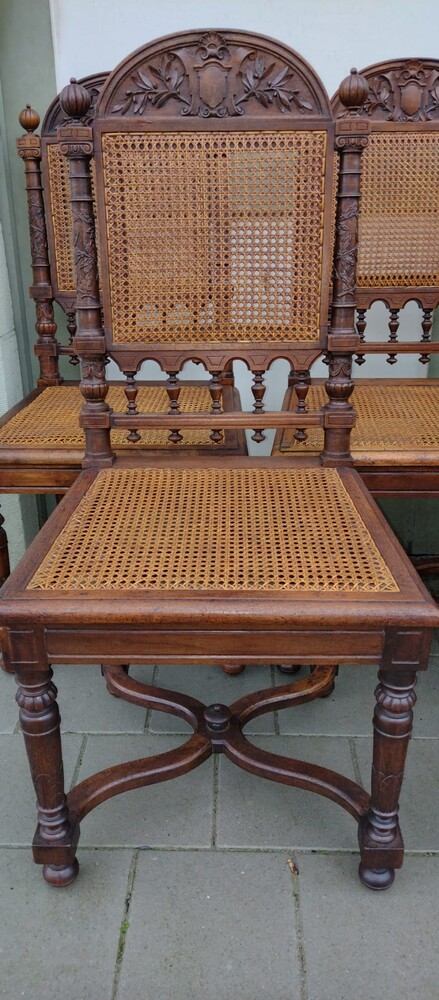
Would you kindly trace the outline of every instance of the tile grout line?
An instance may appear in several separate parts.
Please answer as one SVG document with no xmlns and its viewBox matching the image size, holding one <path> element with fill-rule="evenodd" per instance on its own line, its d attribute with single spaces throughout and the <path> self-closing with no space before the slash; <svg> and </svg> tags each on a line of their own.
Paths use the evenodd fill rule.
<svg viewBox="0 0 439 1000">
<path fill-rule="evenodd" d="M 353 769 L 355 778 L 358 784 L 362 787 L 364 787 L 357 755 L 355 743 L 355 738 L 351 736 L 348 739 L 348 743 L 350 751 Z"/>
<path fill-rule="evenodd" d="M 292 867 L 291 870 L 293 906 L 294 911 L 296 932 L 297 948 L 300 972 L 300 1000 L 308 1000 L 306 960 L 306 956 L 303 933 L 303 928 L 300 901 L 300 888 L 299 873 L 298 868 L 294 873 Z"/>
<path fill-rule="evenodd" d="M 211 848 L 216 849 L 217 845 L 217 816 L 218 804 L 219 782 L 219 754 L 213 754 L 213 793 L 212 816 L 211 841 Z"/>
<path fill-rule="evenodd" d="M 77 782 L 78 776 L 81 768 L 85 753 L 87 745 L 88 739 L 88 734 L 85 734 L 82 739 L 80 748 L 73 774 L 70 784 L 70 790 L 74 788 Z"/>
<path fill-rule="evenodd" d="M 120 926 L 113 980 L 111 995 L 111 1000 L 116 1000 L 117 996 L 127 934 L 129 927 L 129 916 L 131 900 L 135 881 L 139 853 L 139 849 L 134 849 L 127 881 L 127 888 L 125 896 L 121 925 Z"/>
<path fill-rule="evenodd" d="M 146 712 L 145 720 L 143 730 L 144 735 L 151 735 L 151 730 L 150 730 L 152 714 L 153 708 L 148 708 Z M 153 672 L 151 682 L 151 686 L 157 686 L 157 682 L 159 670 L 159 666 L 155 665 L 153 668 Z"/>
</svg>

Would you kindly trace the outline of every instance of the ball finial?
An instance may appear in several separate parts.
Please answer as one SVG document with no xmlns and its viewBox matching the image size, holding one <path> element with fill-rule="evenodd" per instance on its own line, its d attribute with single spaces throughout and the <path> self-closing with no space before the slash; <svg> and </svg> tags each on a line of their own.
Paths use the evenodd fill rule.
<svg viewBox="0 0 439 1000">
<path fill-rule="evenodd" d="M 37 129 L 40 123 L 40 116 L 28 103 L 25 108 L 19 113 L 19 123 L 26 132 L 31 133 Z"/>
<path fill-rule="evenodd" d="M 365 77 L 358 73 L 357 68 L 352 68 L 349 76 L 344 79 L 340 85 L 339 90 L 339 97 L 342 104 L 350 110 L 355 111 L 362 107 L 365 101 L 369 91 L 369 84 Z"/>
<path fill-rule="evenodd" d="M 88 112 L 92 101 L 92 97 L 85 87 L 77 82 L 75 78 L 71 78 L 69 84 L 61 91 L 59 99 L 62 109 L 68 118 L 79 120 Z"/>
</svg>

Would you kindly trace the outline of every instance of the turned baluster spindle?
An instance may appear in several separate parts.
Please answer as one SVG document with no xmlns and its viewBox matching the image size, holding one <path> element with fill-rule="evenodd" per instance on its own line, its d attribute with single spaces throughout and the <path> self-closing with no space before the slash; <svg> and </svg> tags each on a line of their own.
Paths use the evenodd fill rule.
<svg viewBox="0 0 439 1000">
<path fill-rule="evenodd" d="M 365 332 L 367 323 L 365 318 L 367 310 L 363 308 L 357 310 L 356 329 L 362 343 L 366 342 L 365 341 Z M 356 355 L 355 362 L 359 367 L 364 364 L 366 360 L 365 355 L 360 353 Z"/>
<path fill-rule="evenodd" d="M 169 372 L 166 387 L 170 404 L 169 415 L 177 415 L 181 413 L 179 402 L 181 387 L 176 371 Z M 178 444 L 183 440 L 183 436 L 177 428 L 170 431 L 168 438 L 169 441 L 174 444 Z"/>
<path fill-rule="evenodd" d="M 309 370 L 301 370 L 297 372 L 297 381 L 295 385 L 295 390 L 297 398 L 297 404 L 295 412 L 300 415 L 307 413 L 306 400 L 310 385 L 310 375 Z M 298 427 L 295 431 L 294 436 L 294 440 L 300 443 L 306 441 L 308 437 L 306 430 L 303 428 Z"/>
<path fill-rule="evenodd" d="M 400 308 L 392 308 L 389 310 L 390 316 L 388 325 L 390 333 L 389 338 L 389 343 L 394 343 L 398 342 L 399 316 Z M 395 353 L 390 354 L 386 360 L 389 365 L 393 365 L 397 363 L 397 358 Z"/>
<path fill-rule="evenodd" d="M 361 166 L 361 155 L 368 142 L 367 134 L 370 130 L 370 123 L 360 116 L 359 112 L 369 92 L 368 81 L 352 69 L 350 76 L 343 81 L 339 90 L 339 97 L 346 110 L 345 116 L 336 122 L 336 145 L 339 155 L 339 169 L 334 248 L 333 289 L 330 323 L 328 334 L 328 344 L 330 357 L 328 378 L 326 388 L 329 400 L 324 409 L 324 446 L 321 457 L 322 465 L 352 464 L 350 450 L 350 432 L 355 416 L 349 398 L 353 390 L 352 371 L 352 354 L 357 352 L 359 338 L 355 326 L 355 308 L 356 274 Z"/>
<path fill-rule="evenodd" d="M 106 344 L 102 325 L 95 224 L 90 164 L 93 153 L 93 131 L 85 122 L 89 113 L 92 97 L 85 88 L 73 79 L 60 95 L 60 103 L 68 122 L 58 129 L 59 150 L 69 158 L 71 209 L 73 225 L 73 240 L 75 251 L 77 333 L 72 344 L 81 361 L 81 375 L 80 390 L 84 398 L 80 419 L 80 424 L 85 430 L 85 451 L 83 467 L 110 466 L 114 460 L 110 436 L 110 409 L 106 400 L 108 389 L 105 374 Z"/>
<path fill-rule="evenodd" d="M 221 372 L 216 371 L 211 373 L 211 379 L 209 385 L 209 389 L 212 401 L 211 413 L 215 416 L 222 413 L 221 399 L 222 395 Z M 212 442 L 217 444 L 222 442 L 223 438 L 223 432 L 219 429 L 213 429 L 210 434 L 210 438 Z"/>
<path fill-rule="evenodd" d="M 264 398 L 266 390 L 263 371 L 255 371 L 253 377 L 252 392 L 254 399 L 253 411 L 258 414 L 264 412 Z M 251 437 L 252 440 L 258 443 L 265 440 L 265 435 L 263 431 L 256 429 Z"/>
<path fill-rule="evenodd" d="M 39 386 L 60 385 L 63 381 L 58 369 L 58 347 L 56 339 L 57 326 L 54 316 L 49 257 L 41 172 L 41 139 L 34 133 L 40 122 L 39 114 L 28 105 L 19 115 L 19 121 L 26 134 L 17 139 L 17 153 L 24 163 L 27 199 L 33 284 L 30 289 L 30 294 L 35 303 L 37 342 L 34 349 L 39 360 L 40 374 L 38 381 Z"/>
<path fill-rule="evenodd" d="M 69 346 L 73 347 L 73 339 L 76 333 L 77 326 L 76 325 L 76 315 L 74 311 L 67 312 L 67 328 L 69 335 Z M 76 367 L 79 363 L 79 357 L 75 354 L 71 354 L 69 360 L 69 364 Z"/>
<path fill-rule="evenodd" d="M 423 308 L 422 329 L 421 343 L 425 343 L 431 341 L 431 333 L 433 322 L 433 308 Z M 419 357 L 420 363 L 427 364 L 430 359 L 430 354 L 426 353 L 421 353 Z"/>
<path fill-rule="evenodd" d="M 135 372 L 130 371 L 128 372 L 124 372 L 126 379 L 124 389 L 127 400 L 127 408 L 126 413 L 134 418 L 138 413 L 136 402 L 138 391 L 135 379 Z M 132 443 L 136 443 L 142 438 L 135 427 L 132 427 L 127 435 L 127 440 Z"/>
</svg>

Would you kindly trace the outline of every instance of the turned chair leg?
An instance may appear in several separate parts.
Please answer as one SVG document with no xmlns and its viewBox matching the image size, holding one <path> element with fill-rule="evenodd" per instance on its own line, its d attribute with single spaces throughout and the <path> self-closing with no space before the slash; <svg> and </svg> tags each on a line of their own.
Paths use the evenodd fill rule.
<svg viewBox="0 0 439 1000">
<path fill-rule="evenodd" d="M 19 715 L 37 799 L 38 825 L 33 844 L 34 861 L 43 865 L 43 874 L 46 881 L 57 888 L 67 886 L 74 881 L 78 873 L 78 864 L 75 853 L 80 828 L 72 823 L 68 811 L 65 793 L 60 732 L 60 717 L 56 699 L 57 690 L 51 679 L 53 672 L 49 669 L 40 672 L 20 670 L 17 676 L 18 689 L 16 699 L 20 710 Z"/>
<path fill-rule="evenodd" d="M 404 771 L 405 760 L 413 722 L 413 707 L 416 701 L 414 689 L 416 682 L 416 670 L 381 670 L 379 674 L 379 683 L 375 691 L 376 703 L 374 715 L 374 738 L 371 795 L 369 811 L 360 824 L 359 835 L 361 858 L 359 869 L 360 879 L 367 887 L 378 890 L 388 888 L 393 882 L 395 868 L 401 867 L 403 858 L 403 844 L 398 820 L 399 797 Z"/>
</svg>

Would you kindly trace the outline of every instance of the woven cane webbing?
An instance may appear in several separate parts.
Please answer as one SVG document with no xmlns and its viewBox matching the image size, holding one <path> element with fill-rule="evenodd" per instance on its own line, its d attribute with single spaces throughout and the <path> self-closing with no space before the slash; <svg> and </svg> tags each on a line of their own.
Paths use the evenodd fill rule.
<svg viewBox="0 0 439 1000">
<path fill-rule="evenodd" d="M 179 343 L 315 340 L 319 337 L 326 132 L 316 132 L 230 133 L 112 133 L 103 135 L 103 163 L 113 340 L 115 344 L 147 342 Z"/>
<path fill-rule="evenodd" d="M 78 388 L 74 386 L 48 387 L 27 406 L 21 410 L 0 429 L 0 447 L 44 448 L 61 449 L 70 447 L 80 449 L 84 448 L 84 435 L 79 426 L 79 416 L 83 400 Z M 169 398 L 163 386 L 139 387 L 137 402 L 139 411 L 165 413 L 169 411 Z M 185 412 L 210 411 L 212 403 L 209 389 L 183 385 L 180 390 L 179 401 L 180 408 Z M 168 441 L 169 430 L 149 429 L 141 432 L 141 439 L 134 447 L 179 447 Z M 211 442 L 209 429 L 184 429 L 182 445 L 208 445 L 219 447 Z M 111 386 L 107 398 L 109 404 L 115 411 L 124 412 L 128 406 L 123 387 Z M 112 443 L 115 448 L 134 448 L 133 444 L 127 441 L 127 430 L 115 429 L 112 433 Z M 175 423 L 178 428 L 178 416 Z"/>
<path fill-rule="evenodd" d="M 393 132 L 373 134 L 363 155 L 358 252 L 357 287 L 389 287 L 435 286 L 439 285 L 439 217 L 437 192 L 439 188 L 439 132 L 401 134 Z"/>
<path fill-rule="evenodd" d="M 387 382 L 382 386 L 377 383 L 369 385 L 360 384 L 356 386 L 351 400 L 357 413 L 357 420 L 351 434 L 351 449 L 354 454 L 357 450 L 375 452 L 429 450 L 439 452 L 439 385 L 429 385 L 427 380 L 416 385 L 392 385 Z M 281 453 L 320 452 L 323 446 L 323 430 L 319 428 L 309 428 L 307 442 L 297 443 L 293 440 L 294 431 L 284 433 Z M 315 385 L 310 387 L 307 398 L 307 407 L 312 410 L 321 408 L 327 401 L 324 385 Z"/>
<path fill-rule="evenodd" d="M 399 589 L 335 469 L 195 469 L 142 469 L 101 471 L 58 537 L 29 584 L 29 589 L 60 590 L 189 590 L 366 592 L 395 591 Z"/>
<path fill-rule="evenodd" d="M 50 183 L 49 188 L 50 208 L 54 238 L 54 249 L 57 283 L 59 291 L 74 296 L 76 285 L 70 201 L 69 160 L 62 153 L 56 143 L 50 143 L 47 147 L 48 166 Z"/>
</svg>

